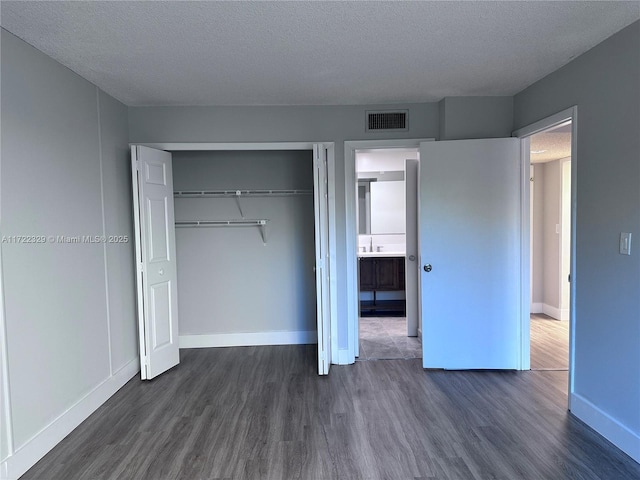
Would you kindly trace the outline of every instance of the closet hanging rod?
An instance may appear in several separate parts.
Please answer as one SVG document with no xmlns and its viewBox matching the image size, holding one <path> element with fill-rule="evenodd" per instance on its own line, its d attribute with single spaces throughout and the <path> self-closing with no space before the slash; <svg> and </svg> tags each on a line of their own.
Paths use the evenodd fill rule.
<svg viewBox="0 0 640 480">
<path fill-rule="evenodd" d="M 175 222 L 175 227 L 215 227 L 238 226 L 265 226 L 268 221 L 267 219 L 262 219 L 258 220 L 202 220 L 180 221 Z"/>
<path fill-rule="evenodd" d="M 181 198 L 212 197 L 256 197 L 279 196 L 287 196 L 310 195 L 314 192 L 311 190 L 306 190 L 295 189 L 291 190 L 201 190 L 197 191 L 193 190 L 185 191 L 174 191 L 174 197 Z"/>
</svg>

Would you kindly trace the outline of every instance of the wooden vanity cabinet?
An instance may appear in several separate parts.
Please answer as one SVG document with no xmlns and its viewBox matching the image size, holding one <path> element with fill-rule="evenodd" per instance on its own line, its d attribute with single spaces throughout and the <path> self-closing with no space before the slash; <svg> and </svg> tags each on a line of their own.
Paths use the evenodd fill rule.
<svg viewBox="0 0 640 480">
<path fill-rule="evenodd" d="M 397 291 L 405 289 L 405 264 L 404 257 L 360 257 L 359 264 L 360 291 Z"/>
</svg>

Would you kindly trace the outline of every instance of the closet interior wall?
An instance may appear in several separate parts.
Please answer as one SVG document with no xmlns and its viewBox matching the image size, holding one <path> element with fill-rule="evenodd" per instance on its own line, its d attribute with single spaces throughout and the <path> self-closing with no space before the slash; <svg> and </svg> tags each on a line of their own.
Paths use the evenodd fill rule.
<svg viewBox="0 0 640 480">
<path fill-rule="evenodd" d="M 265 242 L 258 226 L 176 228 L 178 284 L 179 332 L 182 341 L 184 337 L 214 339 L 210 346 L 253 343 L 246 338 L 257 338 L 256 343 L 308 343 L 316 331 L 315 307 L 313 169 L 311 151 L 188 151 L 173 153 L 174 191 L 302 190 L 307 193 L 300 195 L 239 196 L 240 210 L 236 196 L 206 196 L 190 198 L 175 197 L 175 222 L 213 220 L 267 220 Z M 199 346 L 207 346 L 207 341 L 202 341 Z"/>
</svg>

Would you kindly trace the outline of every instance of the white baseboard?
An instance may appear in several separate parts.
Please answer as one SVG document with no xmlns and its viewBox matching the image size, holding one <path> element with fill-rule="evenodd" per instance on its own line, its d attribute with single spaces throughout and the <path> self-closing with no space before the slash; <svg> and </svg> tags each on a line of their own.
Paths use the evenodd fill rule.
<svg viewBox="0 0 640 480">
<path fill-rule="evenodd" d="M 221 347 L 246 346 L 275 345 L 308 344 L 317 344 L 317 331 L 268 331 L 266 332 L 252 332 L 196 335 L 179 335 L 179 344 L 180 348 L 198 348 Z"/>
<path fill-rule="evenodd" d="M 530 313 L 532 314 L 536 314 L 543 313 L 543 303 L 531 303 L 530 306 Z"/>
<path fill-rule="evenodd" d="M 556 319 L 560 320 L 562 316 L 561 310 L 559 308 L 551 306 L 547 304 L 543 304 L 542 307 L 542 313 L 543 313 Z"/>
<path fill-rule="evenodd" d="M 127 364 L 92 390 L 24 444 L 16 448 L 15 452 L 2 463 L 0 469 L 0 479 L 14 480 L 18 478 L 34 465 L 47 453 L 61 441 L 140 371 L 139 359 L 137 358 Z"/>
<path fill-rule="evenodd" d="M 573 393 L 571 396 L 571 412 L 577 417 L 619 448 L 637 462 L 640 463 L 640 436 L 590 402 L 580 395 Z"/>
</svg>

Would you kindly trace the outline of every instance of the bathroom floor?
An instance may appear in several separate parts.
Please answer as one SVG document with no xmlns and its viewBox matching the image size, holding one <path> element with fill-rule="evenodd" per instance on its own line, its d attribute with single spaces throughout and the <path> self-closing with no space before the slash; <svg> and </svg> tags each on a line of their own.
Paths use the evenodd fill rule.
<svg viewBox="0 0 640 480">
<path fill-rule="evenodd" d="M 422 346 L 417 337 L 407 337 L 406 317 L 361 317 L 359 321 L 359 333 L 360 355 L 357 360 L 403 359 L 422 357 Z"/>
</svg>

